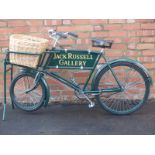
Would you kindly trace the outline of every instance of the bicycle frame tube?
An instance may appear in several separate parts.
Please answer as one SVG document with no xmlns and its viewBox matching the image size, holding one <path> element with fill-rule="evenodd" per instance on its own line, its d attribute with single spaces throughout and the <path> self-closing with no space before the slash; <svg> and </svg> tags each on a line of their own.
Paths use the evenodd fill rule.
<svg viewBox="0 0 155 155">
<path fill-rule="evenodd" d="M 96 95 L 101 93 L 105 93 L 116 92 L 120 92 L 121 90 L 122 89 L 117 87 L 115 88 L 110 88 L 104 89 L 93 91 L 84 91 L 85 94 L 96 94 Z"/>
<path fill-rule="evenodd" d="M 83 91 L 84 92 L 92 76 L 99 61 L 102 55 L 102 51 L 101 53 L 99 53 L 93 66 L 87 79 L 86 80 L 86 81 L 83 88 L 81 88 L 77 85 L 75 83 L 71 82 L 68 80 L 64 78 L 59 75 L 52 72 L 50 72 L 47 70 L 42 71 L 42 73 L 46 74 L 51 77 L 52 77 L 57 80 L 66 85 L 77 91 Z"/>
<path fill-rule="evenodd" d="M 80 87 L 77 85 L 76 85 L 73 83 L 67 80 L 59 75 L 56 74 L 52 72 L 44 71 L 42 72 L 46 74 L 51 77 L 52 77 L 62 83 L 68 86 L 77 91 L 81 91 Z"/>
<path fill-rule="evenodd" d="M 102 55 L 102 50 L 98 56 L 98 59 L 97 57 L 95 64 L 94 62 L 94 66 L 89 75 L 88 79 L 87 79 L 83 88 L 83 91 L 85 91 L 88 84 L 94 72 L 99 61 Z"/>
<path fill-rule="evenodd" d="M 90 79 L 92 76 L 95 69 L 96 68 L 94 68 L 89 75 L 89 77 L 87 79 L 83 88 L 81 88 L 77 85 L 72 82 L 69 81 L 59 75 L 56 74 L 52 72 L 45 71 L 41 72 L 43 73 L 51 77 L 52 77 L 62 83 L 79 92 L 83 92 L 85 94 L 92 94 L 90 93 L 96 94 L 106 92 L 120 92 L 121 90 L 120 86 L 118 89 L 118 87 L 109 89 L 103 89 L 95 91 L 89 90 L 91 91 L 87 91 L 86 88 Z"/>
<path fill-rule="evenodd" d="M 118 85 L 121 90 L 122 88 L 121 84 L 120 84 L 118 79 L 115 73 L 109 64 L 105 56 L 103 54 L 102 56 L 109 68 L 112 74 Z"/>
<path fill-rule="evenodd" d="M 118 92 L 122 91 L 122 89 L 121 84 L 120 84 L 118 79 L 115 73 L 111 67 L 108 63 L 107 59 L 106 58 L 103 53 L 103 50 L 101 50 L 101 54 L 99 55 L 99 59 L 96 61 L 94 66 L 95 66 L 91 72 L 87 80 L 86 81 L 86 82 L 83 88 L 84 93 L 96 93 L 111 92 Z M 108 89 L 103 89 L 96 91 L 86 91 L 86 88 L 91 77 L 92 77 L 92 73 L 93 74 L 96 67 L 101 57 L 105 60 L 105 62 L 108 66 L 112 74 L 112 75 L 116 81 L 119 87 Z"/>
<path fill-rule="evenodd" d="M 103 89 L 96 91 L 87 91 L 86 89 L 91 78 L 94 72 L 99 61 L 103 54 L 102 51 L 101 52 L 98 56 L 94 64 L 93 68 L 92 68 L 88 77 L 86 80 L 85 84 L 84 84 L 83 88 L 81 88 L 77 85 L 75 83 L 71 82 L 68 80 L 64 78 L 59 75 L 52 72 L 48 72 L 48 70 L 42 71 L 43 73 L 48 75 L 48 76 L 52 77 L 62 83 L 79 92 L 81 91 L 82 92 L 85 94 L 94 93 L 94 94 L 97 93 L 95 94 L 106 92 L 120 92 L 121 90 L 121 86 L 119 87 L 108 89 Z M 116 80 L 118 80 L 116 76 L 114 72 L 113 73 L 112 75 L 115 77 L 116 77 Z M 119 84 L 119 81 L 118 82 Z"/>
</svg>

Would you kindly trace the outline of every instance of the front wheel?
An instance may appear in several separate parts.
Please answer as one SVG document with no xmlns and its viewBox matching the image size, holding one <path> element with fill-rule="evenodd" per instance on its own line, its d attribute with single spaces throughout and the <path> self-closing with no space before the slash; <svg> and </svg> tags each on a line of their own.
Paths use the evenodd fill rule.
<svg viewBox="0 0 155 155">
<path fill-rule="evenodd" d="M 35 76 L 36 74 L 29 72 L 22 73 L 24 72 L 22 72 L 14 78 L 11 84 L 10 89 L 10 96 L 13 103 L 14 104 L 20 109 L 26 111 L 30 112 L 38 110 L 40 108 L 44 105 L 44 101 L 46 96 L 45 90 L 46 90 L 45 86 L 42 80 L 40 79 L 37 86 L 34 90 L 27 92 L 29 90 L 33 87 L 35 80 Z"/>
<path fill-rule="evenodd" d="M 123 89 L 123 91 L 119 92 L 110 92 L 102 93 L 96 96 L 97 103 L 98 102 L 101 106 L 101 107 L 105 109 L 105 110 L 114 114 L 122 115 L 129 114 L 138 110 L 147 101 L 149 94 L 150 88 L 150 84 L 148 80 L 146 75 L 142 69 L 135 65 L 129 62 L 120 61 L 115 63 L 111 64 L 111 67 L 116 75 Z M 110 67 L 105 67 L 99 74 L 96 79 L 95 84 L 95 90 L 107 89 L 111 88 L 110 89 L 118 87 L 118 85 L 111 72 L 109 68 Z"/>
</svg>

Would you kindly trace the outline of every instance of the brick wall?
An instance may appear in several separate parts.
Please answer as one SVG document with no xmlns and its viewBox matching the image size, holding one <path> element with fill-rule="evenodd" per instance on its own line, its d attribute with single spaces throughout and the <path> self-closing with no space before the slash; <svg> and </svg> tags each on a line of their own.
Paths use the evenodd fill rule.
<svg viewBox="0 0 155 155">
<path fill-rule="evenodd" d="M 40 19 L 42 20 L 17 20 L 0 20 L 0 52 L 2 48 L 8 47 L 9 41 L 9 36 L 14 33 L 30 34 L 36 36 L 40 36 L 48 39 L 47 30 L 52 28 L 58 31 L 72 31 L 77 32 L 79 36 L 79 40 L 66 40 L 62 41 L 62 44 L 67 47 L 76 47 L 72 45 L 77 45 L 76 49 L 77 48 L 90 48 L 90 38 L 93 37 L 110 39 L 114 40 L 114 44 L 112 48 L 107 50 L 107 55 L 110 56 L 110 59 L 114 59 L 120 57 L 127 57 L 141 61 L 149 70 L 152 77 L 155 82 L 155 43 L 155 19 L 98 19 L 84 20 L 78 19 L 74 20 L 46 20 Z M 74 92 L 70 89 L 63 86 L 54 80 L 50 80 L 46 79 L 48 80 L 52 90 L 51 92 L 53 100 L 70 100 L 74 99 Z M 69 72 L 65 75 L 70 76 L 76 76 L 78 82 L 82 82 L 88 73 L 86 72 L 79 73 L 75 72 Z M 3 97 L 3 84 L 2 77 L 3 73 L 2 66 L 1 62 L 0 73 L 0 88 L 1 100 Z M 155 88 L 151 88 L 151 97 L 155 97 Z M 3 56 L 2 51 L 0 57 L 2 63 Z M 8 81 L 8 88 L 9 86 L 9 80 Z M 9 74 L 7 78 L 9 79 Z"/>
</svg>

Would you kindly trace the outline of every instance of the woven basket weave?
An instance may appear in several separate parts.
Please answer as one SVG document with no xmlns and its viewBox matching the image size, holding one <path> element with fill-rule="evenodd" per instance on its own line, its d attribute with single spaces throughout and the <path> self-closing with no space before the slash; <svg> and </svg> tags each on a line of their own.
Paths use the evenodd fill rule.
<svg viewBox="0 0 155 155">
<path fill-rule="evenodd" d="M 25 35 L 19 34 L 15 34 L 10 36 L 9 50 L 11 51 L 18 52 L 29 52 L 37 54 L 40 54 L 44 52 L 48 47 L 48 40 L 46 39 Z M 35 68 L 36 68 L 39 62 L 39 55 L 34 55 L 20 54 L 10 53 L 10 62 L 16 64 L 30 67 Z"/>
</svg>

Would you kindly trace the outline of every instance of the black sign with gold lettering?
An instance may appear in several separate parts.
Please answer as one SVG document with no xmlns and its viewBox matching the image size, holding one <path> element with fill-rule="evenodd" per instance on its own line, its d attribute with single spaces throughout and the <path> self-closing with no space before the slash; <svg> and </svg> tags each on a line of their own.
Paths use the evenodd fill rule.
<svg viewBox="0 0 155 155">
<path fill-rule="evenodd" d="M 56 50 L 58 51 L 52 51 L 51 56 L 51 58 L 48 64 L 48 67 L 51 68 L 71 68 L 75 69 L 76 68 L 83 69 L 87 68 L 88 69 L 92 69 L 97 58 L 99 54 L 99 53 L 87 51 L 83 51 L 69 50 L 58 50 L 60 51 Z"/>
</svg>

